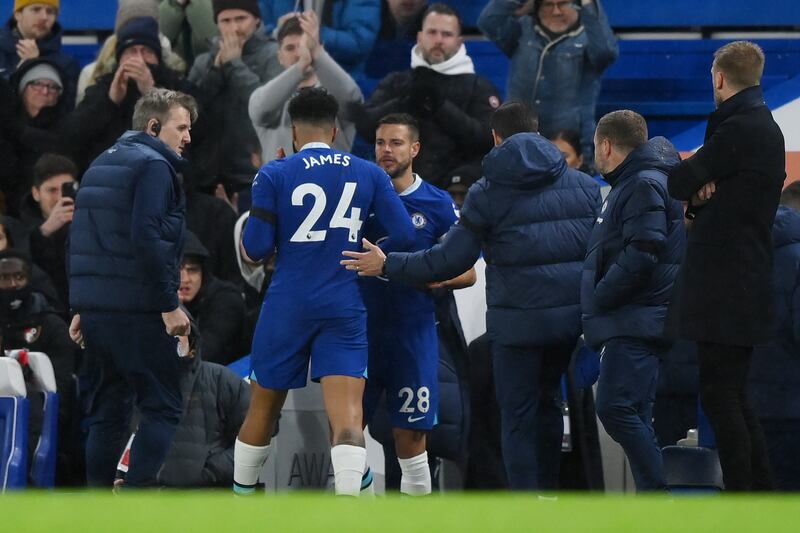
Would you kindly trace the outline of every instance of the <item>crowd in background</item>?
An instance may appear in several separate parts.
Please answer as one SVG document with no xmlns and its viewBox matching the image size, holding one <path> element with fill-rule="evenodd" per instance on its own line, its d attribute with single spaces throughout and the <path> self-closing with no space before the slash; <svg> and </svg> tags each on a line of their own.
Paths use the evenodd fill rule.
<svg viewBox="0 0 800 533">
<path fill-rule="evenodd" d="M 186 222 L 191 234 L 183 251 L 179 300 L 192 315 L 197 334 L 182 383 L 188 412 L 159 481 L 174 486 L 229 485 L 232 474 L 232 446 L 247 403 L 247 392 L 221 368 L 248 353 L 256 318 L 271 275 L 270 265 L 257 270 L 242 262 L 237 245 L 243 219 L 250 206 L 250 185 L 259 166 L 293 149 L 287 101 L 303 87 L 322 86 L 340 102 L 335 148 L 371 158 L 377 122 L 388 113 L 409 112 L 419 121 L 421 149 L 413 168 L 424 180 L 449 192 L 459 207 L 473 183 L 483 176 L 482 159 L 493 147 L 490 120 L 501 104 L 501 92 L 476 69 L 464 43 L 462 23 L 455 8 L 422 0 L 273 0 L 120 0 L 113 32 L 104 42 L 95 61 L 80 71 L 76 60 L 63 52 L 58 0 L 16 0 L 8 21 L 0 30 L 0 187 L 3 217 L 0 226 L 0 254 L 19 259 L 26 289 L 0 287 L 0 311 L 4 349 L 26 347 L 47 353 L 53 362 L 61 398 L 59 484 L 82 484 L 81 469 L 73 463 L 81 442 L 81 420 L 86 401 L 73 377 L 92 370 L 68 337 L 69 299 L 65 253 L 76 188 L 89 164 L 130 128 L 136 101 L 153 86 L 192 94 L 200 106 L 182 176 L 186 197 Z M 571 168 L 594 173 L 595 108 L 602 75 L 618 56 L 617 42 L 599 0 L 490 0 L 478 20 L 478 29 L 511 58 L 507 99 L 525 102 L 537 111 L 539 131 L 554 143 Z M 446 360 L 456 369 L 454 378 L 472 386 L 476 422 L 468 446 L 496 459 L 500 453 L 497 407 L 482 400 L 494 396 L 484 337 L 466 349 L 448 297 L 443 297 L 438 310 Z M 663 361 L 654 423 L 662 445 L 672 444 L 695 424 L 696 390 L 693 348 L 678 343 Z M 557 391 L 555 401 L 590 421 L 575 427 L 583 456 L 573 475 L 562 476 L 562 487 L 599 488 L 594 407 L 570 369 L 568 394 Z M 464 466 L 469 488 L 506 487 L 505 471 L 490 460 Z M 792 211 L 782 216 L 776 246 L 796 243 Z M 763 415 L 779 421 L 771 427 L 779 434 L 800 411 Z M 780 379 L 784 388 L 796 387 L 800 377 L 757 374 L 765 384 Z M 220 414 L 214 422 L 203 420 L 193 408 Z M 42 334 L 33 339 L 23 333 L 34 325 Z M 369 80 L 380 79 L 373 90 Z"/>
</svg>

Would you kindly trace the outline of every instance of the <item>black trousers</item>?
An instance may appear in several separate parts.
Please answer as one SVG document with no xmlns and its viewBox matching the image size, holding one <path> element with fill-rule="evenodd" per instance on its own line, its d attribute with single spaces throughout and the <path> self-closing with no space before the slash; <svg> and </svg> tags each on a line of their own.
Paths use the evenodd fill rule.
<svg viewBox="0 0 800 533">
<path fill-rule="evenodd" d="M 703 408 L 715 433 L 725 487 L 728 491 L 752 491 L 771 490 L 772 486 L 764 434 L 758 419 L 750 406 L 746 393 L 746 386 L 753 348 L 702 342 L 698 345 L 698 355 L 700 386 L 700 397 Z"/>
</svg>

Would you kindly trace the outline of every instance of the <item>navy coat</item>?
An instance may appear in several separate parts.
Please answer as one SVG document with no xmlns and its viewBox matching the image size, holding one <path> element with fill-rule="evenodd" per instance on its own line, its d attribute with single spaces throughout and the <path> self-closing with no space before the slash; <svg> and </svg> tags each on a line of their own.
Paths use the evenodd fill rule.
<svg viewBox="0 0 800 533">
<path fill-rule="evenodd" d="M 470 188 L 458 223 L 450 230 L 441 243 L 428 250 L 411 253 L 392 253 L 386 258 L 386 272 L 390 279 L 414 283 L 452 278 L 469 269 L 483 252 L 487 265 L 487 329 L 492 342 L 512 346 L 541 346 L 574 343 L 581 331 L 579 297 L 582 266 L 590 233 L 600 206 L 600 188 L 594 180 L 581 172 L 568 168 L 560 151 L 540 134 L 521 133 L 510 137 L 490 152 L 483 160 L 484 176 Z"/>
<path fill-rule="evenodd" d="M 774 308 L 777 330 L 775 345 L 755 347 L 749 379 L 751 397 L 754 409 L 761 418 L 776 419 L 800 419 L 800 213 L 782 205 L 777 212 L 773 229 L 774 261 Z"/>
<path fill-rule="evenodd" d="M 680 162 L 680 156 L 668 140 L 659 137 L 634 150 L 616 169 L 604 177 L 612 186 L 592 233 L 584 265 L 581 292 L 584 335 L 588 344 L 597 347 L 612 337 L 627 336 L 656 341 L 662 338 L 667 309 L 675 278 L 685 247 L 685 235 L 682 204 L 669 196 L 667 189 L 667 172 Z"/>
<path fill-rule="evenodd" d="M 70 231 L 70 247 L 68 257 L 71 307 L 76 311 L 97 311 L 135 313 L 167 312 L 178 308 L 179 269 L 185 229 L 184 217 L 185 201 L 177 173 L 184 160 L 161 141 L 143 132 L 130 131 L 124 134 L 115 145 L 101 154 L 84 174 L 76 200 L 76 208 Z"/>
</svg>

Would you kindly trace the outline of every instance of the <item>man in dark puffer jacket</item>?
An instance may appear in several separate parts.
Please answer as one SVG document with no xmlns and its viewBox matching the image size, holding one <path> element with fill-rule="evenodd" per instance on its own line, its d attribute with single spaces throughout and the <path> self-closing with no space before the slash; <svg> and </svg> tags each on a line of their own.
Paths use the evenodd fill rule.
<svg viewBox="0 0 800 533">
<path fill-rule="evenodd" d="M 452 227 L 441 244 L 430 249 L 409 254 L 393 253 L 384 258 L 380 249 L 366 242 L 367 254 L 345 253 L 357 259 L 343 263 L 363 275 L 379 275 L 383 269 L 389 279 L 418 284 L 430 281 L 450 279 L 471 267 L 483 251 L 487 266 L 487 327 L 492 349 L 497 395 L 502 417 L 502 449 L 510 487 L 516 490 L 557 489 L 563 420 L 560 408 L 559 383 L 581 330 L 579 297 L 582 263 L 590 233 L 600 206 L 599 184 L 581 172 L 568 168 L 559 149 L 536 132 L 536 116 L 525 104 L 511 103 L 501 106 L 491 119 L 495 147 L 483 160 L 483 177 L 470 188 L 461 213 L 460 222 Z"/>
<path fill-rule="evenodd" d="M 187 335 L 190 321 L 178 305 L 179 264 L 184 235 L 184 199 L 177 173 L 182 164 L 183 147 L 190 142 L 189 130 L 197 112 L 193 97 L 163 89 L 152 89 L 137 103 L 133 118 L 133 129 L 95 160 L 85 175 L 76 199 L 68 259 L 71 308 L 77 311 L 69 330 L 74 341 L 85 345 L 91 373 L 91 402 L 86 452 L 89 485 L 112 487 L 117 461 L 123 448 L 135 398 L 143 419 L 132 450 L 127 482 L 132 486 L 151 486 L 169 448 L 182 410 L 175 335 Z"/>
<path fill-rule="evenodd" d="M 597 414 L 611 437 L 621 444 L 630 462 L 638 491 L 665 489 L 663 463 L 652 425 L 652 413 L 658 379 L 659 359 L 666 351 L 663 333 L 667 307 L 675 278 L 685 245 L 682 204 L 667 195 L 667 172 L 681 161 L 678 153 L 665 138 L 656 138 L 647 142 L 647 126 L 643 117 L 631 110 L 611 112 L 599 121 L 595 135 L 596 165 L 612 188 L 604 203 L 592 234 L 585 262 L 581 291 L 584 333 L 587 344 L 600 349 L 601 363 L 597 394 Z"/>
<path fill-rule="evenodd" d="M 776 344 L 767 346 L 759 346 L 754 349 L 748 390 L 754 410 L 759 418 L 765 434 L 768 454 L 776 489 L 784 491 L 800 491 L 800 457 L 797 452 L 800 442 L 800 183 L 794 182 L 783 191 L 773 227 L 774 265 L 774 302 L 776 333 Z"/>
</svg>

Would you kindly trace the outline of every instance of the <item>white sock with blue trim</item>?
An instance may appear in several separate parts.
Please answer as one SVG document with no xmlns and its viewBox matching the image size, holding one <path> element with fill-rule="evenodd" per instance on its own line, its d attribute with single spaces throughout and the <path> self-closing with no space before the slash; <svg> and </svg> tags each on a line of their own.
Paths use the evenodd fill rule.
<svg viewBox="0 0 800 533">
<path fill-rule="evenodd" d="M 262 446 L 255 446 L 242 442 L 237 438 L 235 442 L 234 453 L 234 478 L 233 489 L 236 494 L 250 494 L 254 492 L 257 484 L 258 478 L 268 457 L 270 450 L 270 445 Z"/>
<path fill-rule="evenodd" d="M 402 494 L 413 496 L 418 496 L 430 494 L 432 484 L 427 452 L 423 452 L 422 454 L 408 459 L 397 458 L 402 472 L 400 490 Z"/>
<path fill-rule="evenodd" d="M 344 495 L 358 497 L 360 492 L 362 479 L 364 473 L 366 469 L 366 448 L 344 444 L 331 447 L 331 460 L 334 472 L 335 492 L 336 495 Z"/>
</svg>

